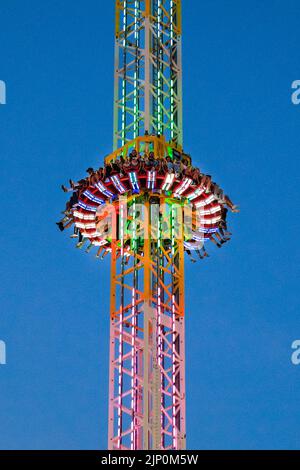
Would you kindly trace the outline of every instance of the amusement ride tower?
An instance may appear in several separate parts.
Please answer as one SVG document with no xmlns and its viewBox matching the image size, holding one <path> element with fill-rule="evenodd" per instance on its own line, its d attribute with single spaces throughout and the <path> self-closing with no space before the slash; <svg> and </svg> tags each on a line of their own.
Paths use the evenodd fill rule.
<svg viewBox="0 0 300 470">
<path fill-rule="evenodd" d="M 89 240 L 88 251 L 97 246 L 97 257 L 111 255 L 109 393 L 108 449 L 145 449 L 178 450 L 186 448 L 185 386 L 184 279 L 184 256 L 185 250 L 193 259 L 192 252 L 201 258 L 208 256 L 203 244 L 210 239 L 219 247 L 229 239 L 226 224 L 226 205 L 235 212 L 236 207 L 212 179 L 193 166 L 190 156 L 183 152 L 182 101 L 181 0 L 116 0 L 113 152 L 105 158 L 104 165 L 98 170 L 88 169 L 90 175 L 64 191 L 74 191 L 65 211 L 65 218 L 58 224 L 61 230 L 75 224 L 74 238 L 79 236 L 78 249 Z"/>
</svg>

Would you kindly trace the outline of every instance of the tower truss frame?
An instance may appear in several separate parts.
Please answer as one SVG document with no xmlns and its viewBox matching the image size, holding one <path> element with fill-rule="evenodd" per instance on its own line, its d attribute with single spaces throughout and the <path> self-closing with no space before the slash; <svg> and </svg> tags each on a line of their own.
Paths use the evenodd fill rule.
<svg viewBox="0 0 300 470">
<path fill-rule="evenodd" d="M 182 148 L 182 60 L 181 25 L 181 0 L 116 0 L 115 53 L 114 100 L 114 151 L 139 136 L 147 134 L 164 135 L 167 141 L 175 143 L 177 147 Z"/>
</svg>

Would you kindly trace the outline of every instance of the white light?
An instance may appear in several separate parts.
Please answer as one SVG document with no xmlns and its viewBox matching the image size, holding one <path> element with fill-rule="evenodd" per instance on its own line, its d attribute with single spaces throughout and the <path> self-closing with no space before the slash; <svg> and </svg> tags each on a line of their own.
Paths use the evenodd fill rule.
<svg viewBox="0 0 300 470">
<path fill-rule="evenodd" d="M 103 240 L 99 241 L 93 241 L 93 244 L 96 246 L 102 246 L 107 244 L 109 242 L 106 240 Z"/>
<path fill-rule="evenodd" d="M 171 173 L 173 174 L 167 174 L 164 181 L 162 189 L 165 191 L 171 190 L 170 189 L 174 181 L 175 175 L 175 174 Z"/>
<path fill-rule="evenodd" d="M 78 211 L 74 211 L 73 213 L 74 217 L 85 220 L 93 220 L 95 219 L 95 215 L 93 214 L 85 214 Z"/>
</svg>

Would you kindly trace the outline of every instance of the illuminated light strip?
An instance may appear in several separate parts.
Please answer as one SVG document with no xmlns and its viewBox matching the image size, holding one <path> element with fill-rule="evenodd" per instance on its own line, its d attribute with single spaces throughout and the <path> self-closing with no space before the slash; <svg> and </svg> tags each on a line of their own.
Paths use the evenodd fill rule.
<svg viewBox="0 0 300 470">
<path fill-rule="evenodd" d="M 167 174 L 164 181 L 162 188 L 163 191 L 169 191 L 171 187 L 173 184 L 175 178 L 175 174 L 173 173 L 169 174 Z"/>
<path fill-rule="evenodd" d="M 126 112 L 126 63 L 124 63 L 124 76 L 122 80 L 122 146 L 124 146 L 125 142 Z M 127 50 L 126 52 L 127 22 L 127 2 L 128 1 L 124 0 L 123 9 L 123 30 L 124 34 L 123 45 L 124 55 L 125 57 Z M 120 446 L 120 441 L 119 444 Z"/>
<path fill-rule="evenodd" d="M 161 368 L 162 363 L 162 359 L 161 354 L 162 349 L 161 330 L 161 288 L 159 285 L 158 290 L 158 332 L 158 363 Z"/>
<path fill-rule="evenodd" d="M 111 177 L 111 180 L 117 190 L 120 194 L 122 194 L 126 192 L 126 188 L 124 186 L 121 182 L 118 176 L 116 175 L 115 175 Z"/>
<path fill-rule="evenodd" d="M 137 137 L 138 133 L 138 79 L 137 81 L 138 75 L 137 70 L 138 66 L 137 57 L 136 59 L 136 69 L 134 73 L 134 139 Z M 138 0 L 135 0 L 134 5 L 134 36 L 136 44 L 137 51 L 139 46 L 138 35 L 138 4 Z"/>
<path fill-rule="evenodd" d="M 211 235 L 216 232 L 207 232 L 209 233 L 205 233 L 201 234 L 201 237 L 200 237 L 196 235 L 193 236 L 193 240 L 196 240 L 198 242 L 206 242 L 204 241 L 209 240 Z M 210 234 L 211 234 L 210 237 L 209 235 Z"/>
<path fill-rule="evenodd" d="M 96 228 L 96 223 L 89 223 L 85 224 L 80 222 L 75 222 L 75 225 L 77 228 L 86 229 L 86 230 Z"/>
<path fill-rule="evenodd" d="M 96 246 L 103 246 L 109 243 L 108 242 L 107 240 L 102 240 L 100 241 L 93 241 L 93 244 Z"/>
<path fill-rule="evenodd" d="M 124 232 L 124 203 L 121 199 L 120 202 L 120 232 L 121 250 L 121 256 L 125 255 L 124 254 Z"/>
<path fill-rule="evenodd" d="M 156 177 L 156 171 L 148 171 L 147 178 L 147 189 L 151 189 L 153 190 L 155 189 Z"/>
<path fill-rule="evenodd" d="M 86 197 L 92 201 L 97 203 L 100 204 L 104 204 L 105 202 L 104 200 L 97 197 L 92 194 L 89 190 L 85 190 L 83 193 Z"/>
<path fill-rule="evenodd" d="M 95 215 L 93 214 L 85 214 L 81 212 L 77 211 L 74 211 L 73 213 L 74 217 L 84 220 L 95 220 Z"/>
<path fill-rule="evenodd" d="M 161 97 L 162 93 L 161 86 L 162 88 L 161 77 L 161 73 L 160 68 L 161 64 L 160 60 L 160 56 L 157 65 L 157 111 L 158 125 L 157 130 L 158 128 L 158 133 L 161 134 L 162 132 L 161 111 L 162 113 L 162 101 Z M 158 9 L 157 16 L 157 37 L 158 45 L 159 47 L 161 42 L 161 24 L 160 26 L 161 20 L 161 0 L 158 0 L 158 6 L 157 4 Z M 160 51 L 160 47 L 159 48 L 159 55 L 160 55 Z"/>
<path fill-rule="evenodd" d="M 136 410 L 135 395 L 135 379 L 136 371 L 135 350 L 135 346 L 136 324 L 136 317 L 135 294 L 135 288 L 133 288 L 132 293 L 132 314 L 131 337 L 131 408 L 133 412 L 133 415 L 131 423 L 131 450 L 135 450 L 135 414 Z"/>
<path fill-rule="evenodd" d="M 131 421 L 131 450 L 135 450 L 135 423 L 136 415 L 135 417 L 136 409 L 136 395 L 135 388 L 136 366 L 136 352 L 135 347 L 136 325 L 136 301 L 135 286 L 132 291 L 132 308 L 131 315 L 132 313 L 131 332 L 131 407 L 133 414 Z M 136 212 L 135 199 L 133 205 L 133 232 L 132 236 L 135 250 L 136 246 Z M 137 274 L 135 272 L 134 276 Z"/>
<path fill-rule="evenodd" d="M 106 187 L 102 182 L 97 182 L 95 186 L 97 187 L 100 192 L 109 197 L 110 197 L 114 196 L 114 192 L 113 194 L 110 190 L 109 191 Z"/>
<path fill-rule="evenodd" d="M 215 228 L 207 228 L 201 227 L 197 230 L 201 233 L 214 233 L 219 229 Z"/>
<path fill-rule="evenodd" d="M 161 390 L 161 449 L 163 449 L 164 435 L 163 433 L 164 429 L 164 421 L 163 404 L 164 400 L 163 396 L 164 392 L 163 387 L 163 382 L 164 378 L 162 368 L 163 367 L 162 358 L 163 345 L 162 332 L 161 308 L 161 288 L 158 282 L 157 292 L 158 302 L 157 309 L 158 307 L 158 317 L 157 321 L 158 325 L 158 364 L 160 372 Z M 160 253 L 161 245 L 161 224 L 159 216 L 158 218 L 158 238 L 157 245 L 159 254 Z M 159 275 L 160 277 L 160 272 Z"/>
<path fill-rule="evenodd" d="M 180 196 L 188 189 L 192 182 L 192 179 L 188 178 L 185 178 L 182 182 L 180 186 L 175 190 L 174 195 L 175 197 L 179 197 Z"/>
<path fill-rule="evenodd" d="M 205 207 L 204 206 L 209 204 L 215 200 L 215 196 L 211 194 L 208 198 L 202 200 L 196 203 L 195 202 L 195 207 L 197 208 L 201 207 Z"/>
<path fill-rule="evenodd" d="M 200 196 L 204 193 L 205 190 L 203 188 L 199 187 L 198 187 L 194 192 L 190 193 L 186 196 L 190 201 L 195 199 L 196 198 Z"/>
<path fill-rule="evenodd" d="M 173 293 L 172 298 L 172 431 L 173 449 L 177 450 L 176 427 L 176 387 L 175 383 L 176 365 L 176 352 L 175 348 L 176 334 L 176 329 L 175 331 L 176 326 L 175 303 L 175 297 Z"/>
<path fill-rule="evenodd" d="M 174 81 L 172 77 L 172 74 L 170 72 L 171 78 L 170 84 L 171 86 L 170 90 L 171 94 L 170 98 L 171 118 L 171 139 L 173 139 L 174 135 L 174 117 L 175 111 L 174 113 L 175 108 L 174 103 Z M 170 36 L 171 50 L 173 49 L 174 43 L 174 4 L 173 0 L 171 0 L 170 3 Z"/>
<path fill-rule="evenodd" d="M 83 209 L 91 212 L 95 212 L 97 211 L 97 207 L 95 206 L 88 205 L 83 202 L 84 201 L 79 200 L 78 205 Z"/>
<path fill-rule="evenodd" d="M 88 232 L 84 232 L 82 231 L 81 233 L 84 238 L 98 238 L 99 236 L 99 232 L 94 232 L 90 233 Z"/>
<path fill-rule="evenodd" d="M 136 172 L 131 172 L 129 173 L 130 181 L 131 185 L 134 191 L 139 192 L 140 192 L 139 182 L 138 181 L 137 177 Z"/>
</svg>

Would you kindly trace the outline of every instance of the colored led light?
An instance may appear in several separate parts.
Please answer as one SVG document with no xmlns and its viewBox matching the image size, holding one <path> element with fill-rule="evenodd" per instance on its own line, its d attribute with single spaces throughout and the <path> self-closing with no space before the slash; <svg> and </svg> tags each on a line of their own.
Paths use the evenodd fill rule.
<svg viewBox="0 0 300 470">
<path fill-rule="evenodd" d="M 175 190 L 174 195 L 175 197 L 179 197 L 180 196 L 188 189 L 192 182 L 192 179 L 188 178 L 184 178 L 184 179 L 178 188 Z"/>
<path fill-rule="evenodd" d="M 162 190 L 167 191 L 169 191 L 173 183 L 175 178 L 175 174 L 171 173 L 166 175 L 162 188 Z"/>
<path fill-rule="evenodd" d="M 112 197 L 115 195 L 109 190 L 108 190 L 102 182 L 97 182 L 95 186 L 97 187 L 100 192 L 108 197 Z"/>
<path fill-rule="evenodd" d="M 93 220 L 95 219 L 95 215 L 93 214 L 85 214 L 81 212 L 77 211 L 74 211 L 73 213 L 74 217 L 84 220 Z"/>
<path fill-rule="evenodd" d="M 196 208 L 203 207 L 211 203 L 215 198 L 215 196 L 214 195 L 210 195 L 208 198 L 204 199 L 203 199 L 200 201 L 196 203 L 195 202 L 195 206 Z"/>
<path fill-rule="evenodd" d="M 111 177 L 111 180 L 117 190 L 120 194 L 124 194 L 122 193 L 126 192 L 126 188 L 124 186 L 121 182 L 118 176 L 116 175 L 115 175 Z"/>
<path fill-rule="evenodd" d="M 155 190 L 156 176 L 156 171 L 148 171 L 147 178 L 147 189 Z"/>
<path fill-rule="evenodd" d="M 91 206 L 84 203 L 83 201 L 79 200 L 78 205 L 83 209 L 88 211 L 95 212 L 97 211 L 97 207 L 95 206 Z"/>
<path fill-rule="evenodd" d="M 85 190 L 83 193 L 87 198 L 93 202 L 95 202 L 99 204 L 104 204 L 105 202 L 104 200 L 97 197 L 92 194 L 89 190 Z"/>
<path fill-rule="evenodd" d="M 137 177 L 136 172 L 131 172 L 129 173 L 130 181 L 131 185 L 133 189 L 135 192 L 139 192 L 140 190 L 139 183 Z"/>
<path fill-rule="evenodd" d="M 190 201 L 193 200 L 198 197 L 202 194 L 204 193 L 204 189 L 200 187 L 198 187 L 195 191 L 190 193 L 186 196 Z"/>
</svg>

